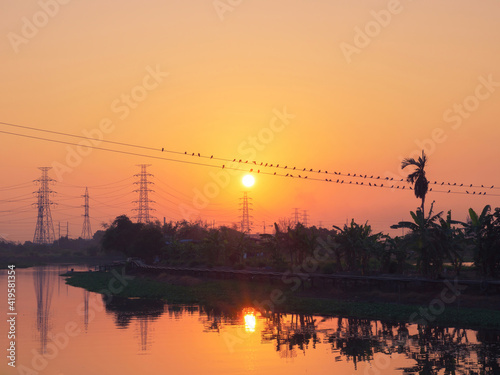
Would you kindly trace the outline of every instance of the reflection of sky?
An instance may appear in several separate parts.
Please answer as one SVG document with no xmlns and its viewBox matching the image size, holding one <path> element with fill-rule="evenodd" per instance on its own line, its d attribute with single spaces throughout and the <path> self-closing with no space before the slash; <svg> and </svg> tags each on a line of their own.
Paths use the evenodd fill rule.
<svg viewBox="0 0 500 375">
<path fill-rule="evenodd" d="M 116 324 L 116 311 L 105 312 L 101 296 L 90 292 L 86 300 L 81 288 L 68 287 L 67 293 L 53 294 L 51 302 L 50 334 L 62 334 L 67 324 L 74 323 L 79 331 L 47 366 L 41 373 L 56 374 L 60 373 L 78 375 L 113 373 L 124 375 L 142 373 L 164 373 L 166 368 L 171 374 L 236 374 L 241 373 L 291 375 L 308 373 L 321 374 L 364 374 L 369 367 L 378 366 L 382 374 L 403 374 L 399 368 L 415 366 L 420 352 L 418 332 L 415 326 L 409 326 L 404 329 L 379 322 L 292 315 L 264 317 L 256 313 L 241 312 L 235 316 L 222 316 L 216 313 L 208 314 L 198 307 L 173 306 L 165 305 L 164 312 L 157 316 L 131 317 L 131 324 L 119 330 Z M 29 365 L 32 358 L 29 354 L 32 349 L 38 350 L 40 343 L 29 328 L 30 322 L 36 322 L 37 296 L 33 287 L 33 270 L 18 270 L 18 306 L 20 311 L 18 346 L 24 352 L 19 357 L 20 364 Z M 478 345 L 475 332 L 470 330 L 438 329 L 433 332 L 436 337 L 424 348 L 432 361 L 437 360 L 439 350 L 459 355 L 460 366 L 467 358 L 474 360 L 468 365 L 471 370 L 484 356 L 484 346 Z M 377 345 L 368 355 L 370 362 L 358 361 L 355 369 L 352 353 L 353 344 L 373 342 Z M 6 287 L 5 273 L 0 273 L 0 288 Z M 445 340 L 452 340 L 456 344 L 447 346 Z M 8 368 L 6 375 L 17 374 Z"/>
</svg>

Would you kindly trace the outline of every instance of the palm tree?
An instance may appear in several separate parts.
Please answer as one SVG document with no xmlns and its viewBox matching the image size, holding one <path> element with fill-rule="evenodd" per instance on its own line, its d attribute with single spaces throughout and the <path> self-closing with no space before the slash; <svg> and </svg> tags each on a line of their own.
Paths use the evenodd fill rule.
<svg viewBox="0 0 500 375">
<path fill-rule="evenodd" d="M 419 210 L 410 212 L 413 222 L 409 221 L 402 221 L 397 224 L 391 226 L 392 229 L 399 229 L 403 228 L 411 230 L 411 233 L 407 234 L 404 239 L 408 248 L 415 252 L 417 256 L 417 268 L 425 275 L 430 275 L 433 271 L 436 275 L 441 271 L 443 260 L 443 255 L 439 248 L 439 242 L 436 237 L 437 229 L 439 226 L 437 223 L 444 212 L 440 212 L 436 215 L 432 215 L 434 201 L 430 209 L 429 216 L 426 218 L 423 211 Z"/>
<path fill-rule="evenodd" d="M 414 192 L 417 199 L 422 199 L 421 211 L 424 212 L 425 197 L 428 191 L 428 181 L 425 175 L 425 171 L 424 169 L 426 165 L 427 157 L 422 149 L 422 156 L 416 160 L 413 158 L 405 158 L 402 162 L 402 170 L 408 166 L 414 166 L 415 170 L 407 176 L 407 181 L 412 184 L 414 184 Z"/>
</svg>

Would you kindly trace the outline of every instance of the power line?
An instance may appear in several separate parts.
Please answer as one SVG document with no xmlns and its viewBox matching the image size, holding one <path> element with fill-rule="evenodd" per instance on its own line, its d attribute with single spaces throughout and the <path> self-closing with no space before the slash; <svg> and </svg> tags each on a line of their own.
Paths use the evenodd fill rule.
<svg viewBox="0 0 500 375">
<path fill-rule="evenodd" d="M 234 158 L 233 159 L 227 158 L 217 157 L 212 154 L 210 156 L 201 154 L 196 152 L 183 152 L 156 147 L 145 146 L 122 142 L 111 141 L 102 139 L 97 141 L 117 145 L 173 154 L 203 158 L 217 161 L 221 161 L 241 164 L 242 163 L 264 168 L 274 168 L 288 170 L 290 173 L 285 176 L 294 173 L 296 177 L 303 177 L 298 172 L 307 173 L 313 173 L 343 177 L 368 179 L 373 180 L 397 181 L 402 182 L 406 180 L 403 178 L 397 179 L 360 173 L 342 172 L 329 172 L 323 169 L 298 167 L 285 165 L 277 163 L 267 163 Z M 0 122 L 3 125 L 32 130 L 76 138 L 89 140 L 89 137 L 67 133 L 48 130 L 4 122 Z M 459 187 L 479 188 L 486 189 L 500 189 L 500 187 L 491 186 L 482 184 L 480 185 L 434 181 L 429 184 Z M 172 161 L 215 167 L 217 166 L 209 164 L 183 161 L 183 160 L 163 158 L 149 155 L 144 155 L 129 153 L 132 155 L 142 156 Z M 79 145 L 69 142 L 52 140 L 40 137 L 31 136 L 15 133 L 0 131 L 2 133 L 56 142 L 73 145 Z M 97 149 L 128 154 L 128 152 L 108 149 L 92 146 L 88 146 Z M 224 166 L 228 169 L 246 171 L 246 169 L 241 169 L 228 166 Z"/>
<path fill-rule="evenodd" d="M 368 187 L 375 187 L 389 189 L 399 189 L 404 190 L 407 186 L 394 185 L 398 182 L 394 178 L 382 177 L 373 175 L 369 177 L 367 175 L 333 172 L 318 170 L 317 173 L 322 173 L 338 176 L 337 180 L 333 179 L 312 177 L 305 175 L 294 173 L 280 174 L 276 172 L 266 172 L 253 168 L 246 169 L 232 167 L 224 165 L 220 166 L 216 165 L 162 157 L 125 151 L 112 149 L 108 149 L 103 147 L 91 146 L 93 148 L 99 150 L 123 154 L 150 158 L 168 161 L 214 168 L 219 168 L 259 174 L 298 179 L 329 182 L 333 183 L 354 185 Z M 63 144 L 78 146 L 76 143 L 57 140 L 4 131 L 0 131 L 0 133 Z M 450 191 L 433 190 L 435 192 L 468 195 L 486 195 L 486 192 L 466 192 Z M 387 184 L 381 182 L 377 183 L 352 181 L 349 179 L 341 179 L 342 176 L 352 178 L 360 178 L 384 181 Z M 469 184 L 469 187 L 485 189 L 499 189 L 499 187 L 492 186 L 488 188 L 483 185 L 477 185 Z M 465 184 L 460 185 L 447 183 L 447 187 L 462 188 Z M 253 162 L 238 160 L 239 163 L 252 165 Z M 305 173 L 316 173 L 312 168 Z M 273 163 L 268 166 L 267 163 L 262 167 L 273 167 Z M 281 168 L 278 163 L 275 167 L 279 168 L 287 169 L 287 166 Z M 393 182 L 395 183 L 388 187 L 387 182 Z M 490 196 L 500 196 L 499 194 L 487 194 Z M 290 171 L 297 169 L 294 166 Z M 411 185 L 408 190 L 412 190 Z M 400 182 L 405 181 L 402 178 Z M 434 184 L 439 185 L 436 181 Z"/>
</svg>

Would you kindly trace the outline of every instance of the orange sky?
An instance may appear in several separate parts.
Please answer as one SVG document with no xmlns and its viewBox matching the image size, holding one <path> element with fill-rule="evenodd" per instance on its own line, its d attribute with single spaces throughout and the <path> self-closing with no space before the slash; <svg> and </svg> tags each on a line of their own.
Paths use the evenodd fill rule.
<svg viewBox="0 0 500 375">
<path fill-rule="evenodd" d="M 0 100 L 0 121 L 81 135 L 107 122 L 105 140 L 226 158 L 253 159 L 283 165 L 386 177 L 400 173 L 400 159 L 425 148 L 429 155 L 428 179 L 433 180 L 500 186 L 497 163 L 499 133 L 500 65 L 498 22 L 500 7 L 499 1 L 381 1 L 359 2 L 343 1 L 255 0 L 229 4 L 228 0 L 86 2 L 45 0 L 44 6 L 35 1 L 2 3 L 0 26 L 2 62 Z M 238 201 L 243 192 L 240 175 L 232 176 L 228 185 L 213 194 L 204 208 L 186 216 L 185 207 L 192 207 L 196 191 L 207 189 L 218 169 L 93 150 L 75 162 L 70 172 L 49 174 L 60 181 L 52 187 L 58 192 L 52 212 L 54 223 L 69 221 L 71 238 L 81 234 L 84 186 L 90 186 L 92 229 L 122 213 L 133 215 L 133 175 L 140 170 L 134 165 L 147 162 L 156 178 L 153 197 L 158 218 L 215 220 L 219 225 L 238 221 Z M 308 211 L 310 224 L 341 225 L 349 218 L 372 223 L 376 230 L 385 231 L 419 205 L 412 191 L 395 191 L 260 175 L 250 193 L 253 200 L 254 232 L 282 217 L 290 217 L 294 207 Z M 13 240 L 32 240 L 36 219 L 31 193 L 37 187 L 27 184 L 40 176 L 38 166 L 67 166 L 68 146 L 0 133 L 0 236 Z M 479 210 L 486 204 L 499 207 L 499 197 L 430 193 L 427 201 L 436 200 L 436 210 L 453 210 L 456 219 L 464 219 L 469 206 Z M 224 163 L 103 144 L 99 146 L 188 161 L 203 161 L 219 167 Z M 1 130 L 74 142 L 78 140 L 0 125 Z M 291 116 L 285 123 L 272 119 L 285 110 Z M 102 189 L 91 187 L 126 180 Z M 251 145 L 251 138 L 261 136 L 261 142 Z M 20 188 L 4 189 L 21 183 Z"/>
</svg>

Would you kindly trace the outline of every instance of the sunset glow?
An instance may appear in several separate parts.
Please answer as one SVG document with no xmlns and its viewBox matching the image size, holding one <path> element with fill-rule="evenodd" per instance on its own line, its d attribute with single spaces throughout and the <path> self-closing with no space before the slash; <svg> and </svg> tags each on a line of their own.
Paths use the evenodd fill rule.
<svg viewBox="0 0 500 375">
<path fill-rule="evenodd" d="M 254 233 L 263 231 L 259 223 L 289 219 L 294 207 L 307 211 L 309 224 L 331 228 L 353 218 L 358 222 L 369 222 L 376 231 L 391 232 L 390 226 L 420 205 L 405 180 L 400 160 L 426 152 L 429 159 L 426 175 L 433 184 L 427 198 L 437 212 L 452 210 L 454 219 L 466 220 L 467 210 L 500 205 L 500 179 L 495 157 L 500 137 L 500 63 L 498 23 L 500 2 L 489 0 L 478 3 L 463 0 L 427 1 L 317 1 L 236 2 L 221 8 L 209 1 L 157 2 L 149 5 L 133 0 L 125 4 L 114 2 L 65 2 L 45 16 L 38 2 L 6 2 L 1 16 L 2 54 L 1 126 L 0 237 L 15 241 L 33 240 L 37 216 L 34 180 L 41 178 L 39 167 L 50 167 L 54 227 L 76 239 L 82 234 L 84 194 L 88 186 L 92 232 L 119 215 L 137 216 L 139 163 L 147 163 L 155 218 L 162 221 L 200 221 L 229 226 L 239 223 L 242 173 L 254 173 L 263 189 L 252 189 Z"/>
</svg>

